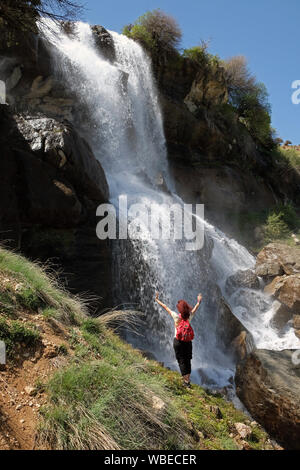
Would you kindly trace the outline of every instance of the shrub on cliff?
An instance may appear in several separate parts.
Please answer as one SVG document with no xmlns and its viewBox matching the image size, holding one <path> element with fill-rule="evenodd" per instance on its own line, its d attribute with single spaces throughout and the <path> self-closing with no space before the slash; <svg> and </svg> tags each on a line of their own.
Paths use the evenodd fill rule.
<svg viewBox="0 0 300 470">
<path fill-rule="evenodd" d="M 273 212 L 268 216 L 266 224 L 264 228 L 264 233 L 266 242 L 270 242 L 272 241 L 281 239 L 286 237 L 289 233 L 289 229 L 287 225 L 284 220 L 283 213 L 277 213 Z"/>
<path fill-rule="evenodd" d="M 200 45 L 187 49 L 184 49 L 182 56 L 190 59 L 202 66 L 207 65 L 211 65 L 211 66 L 215 65 L 219 66 L 221 63 L 219 56 L 217 55 L 210 54 L 207 49 L 208 49 L 208 42 L 202 41 Z"/>
<path fill-rule="evenodd" d="M 182 36 L 181 30 L 175 19 L 161 10 L 157 9 L 146 13 L 137 19 L 134 24 L 131 24 L 124 27 L 122 32 L 128 37 L 140 42 L 147 48 L 151 50 L 156 49 L 167 52 L 176 49 L 178 46 Z"/>
<path fill-rule="evenodd" d="M 224 61 L 223 66 L 224 66 L 228 89 L 231 99 L 233 102 L 237 101 L 238 103 L 241 94 L 247 94 L 252 93 L 255 89 L 256 84 L 256 80 L 249 70 L 245 56 L 234 56 Z"/>
<path fill-rule="evenodd" d="M 273 132 L 271 125 L 271 119 L 270 115 L 271 109 L 268 100 L 268 94 L 265 85 L 257 81 L 254 75 L 249 70 L 245 56 L 235 56 L 223 62 L 227 84 L 230 102 L 236 110 L 241 121 L 247 128 L 254 139 L 264 146 L 270 148 L 274 147 Z"/>
<path fill-rule="evenodd" d="M 286 204 L 279 204 L 271 211 L 267 214 L 267 218 L 265 224 L 263 228 L 265 241 L 267 243 L 272 242 L 278 240 L 284 240 L 288 238 L 292 231 L 299 229 L 300 225 L 300 220 L 294 207 L 290 202 Z"/>
</svg>

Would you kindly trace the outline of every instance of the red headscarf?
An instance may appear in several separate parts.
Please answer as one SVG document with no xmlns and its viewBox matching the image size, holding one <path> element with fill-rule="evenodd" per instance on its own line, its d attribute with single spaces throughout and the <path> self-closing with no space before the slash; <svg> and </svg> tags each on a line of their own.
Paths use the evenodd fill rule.
<svg viewBox="0 0 300 470">
<path fill-rule="evenodd" d="M 192 308 L 185 300 L 179 300 L 177 304 L 177 308 L 179 312 L 181 315 L 182 319 L 186 320 L 189 318 Z"/>
</svg>

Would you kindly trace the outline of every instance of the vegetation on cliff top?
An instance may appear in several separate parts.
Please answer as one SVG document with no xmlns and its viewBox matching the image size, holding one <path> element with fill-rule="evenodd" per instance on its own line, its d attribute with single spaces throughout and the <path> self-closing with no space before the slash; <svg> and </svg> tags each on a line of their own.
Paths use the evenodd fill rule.
<svg viewBox="0 0 300 470">
<path fill-rule="evenodd" d="M 184 49 L 181 55 L 178 49 L 182 34 L 180 28 L 174 18 L 159 10 L 154 10 L 145 14 L 137 19 L 133 24 L 128 25 L 123 28 L 123 34 L 141 43 L 153 55 L 165 56 L 166 60 L 174 59 L 174 55 L 178 58 L 187 58 L 191 60 L 202 68 L 219 68 L 223 70 L 227 85 L 229 100 L 227 104 L 231 105 L 239 120 L 247 129 L 255 141 L 264 148 L 273 149 L 275 145 L 273 137 L 274 131 L 271 127 L 271 111 L 266 88 L 263 83 L 257 81 L 255 77 L 249 70 L 245 57 L 241 56 L 233 57 L 227 60 L 221 60 L 218 55 L 213 55 L 208 52 L 208 43 L 204 41 L 199 45 L 188 49 Z"/>
<path fill-rule="evenodd" d="M 71 297 L 39 266 L 16 254 L 0 248 L 0 301 L 1 336 L 8 344 L 10 353 L 8 363 L 14 377 L 18 377 L 17 368 L 24 366 L 16 360 L 20 352 L 33 355 L 35 348 L 40 349 L 35 368 L 39 361 L 45 361 L 43 350 L 45 342 L 45 331 L 50 329 L 52 340 L 57 331 L 63 331 L 65 340 L 62 345 L 59 335 L 56 351 L 63 359 L 62 366 L 54 371 L 48 382 L 40 379 L 29 385 L 39 393 L 46 393 L 47 403 L 41 408 L 37 434 L 38 447 L 58 449 L 234 449 L 244 448 L 255 449 L 274 448 L 267 435 L 257 424 L 251 424 L 248 418 L 220 396 L 215 396 L 194 384 L 190 390 L 182 388 L 180 375 L 147 358 L 120 339 L 111 328 L 124 313 L 113 312 L 94 319 L 86 315 L 85 307 L 79 300 Z M 244 423 L 251 427 L 251 434 L 245 439 L 240 438 L 235 427 L 236 422 Z"/>
<path fill-rule="evenodd" d="M 163 53 L 172 51 L 178 47 L 182 36 L 181 30 L 178 24 L 174 18 L 159 9 L 157 9 L 140 16 L 133 24 L 127 25 L 123 28 L 123 34 L 142 43 L 146 49 L 161 51 Z"/>
<path fill-rule="evenodd" d="M 273 130 L 271 127 L 271 108 L 268 99 L 268 94 L 265 85 L 257 81 L 255 77 L 250 71 L 245 56 L 236 56 L 222 62 L 222 66 L 224 67 L 229 96 L 229 101 L 233 106 L 236 111 L 239 118 L 240 122 L 244 123 L 250 133 L 254 139 L 269 148 L 274 147 L 273 134 Z"/>
</svg>

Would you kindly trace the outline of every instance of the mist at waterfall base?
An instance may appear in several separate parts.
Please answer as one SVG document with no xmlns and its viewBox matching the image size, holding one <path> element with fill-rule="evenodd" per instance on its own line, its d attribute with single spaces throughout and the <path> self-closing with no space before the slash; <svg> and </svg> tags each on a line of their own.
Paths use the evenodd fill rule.
<svg viewBox="0 0 300 470">
<path fill-rule="evenodd" d="M 226 279 L 240 269 L 254 269 L 255 260 L 246 249 L 205 221 L 205 242 L 203 250 L 186 252 L 183 241 L 153 240 L 145 228 L 143 239 L 134 239 L 134 228 L 128 240 L 112 241 L 114 299 L 115 303 L 141 309 L 146 314 L 138 335 L 128 330 L 125 338 L 137 347 L 151 352 L 168 367 L 178 370 L 172 346 L 174 334 L 174 321 L 154 303 L 155 292 L 159 291 L 161 299 L 174 310 L 178 299 L 184 298 L 191 304 L 195 303 L 199 291 L 203 296 L 203 301 L 193 320 L 195 339 L 193 343 L 192 381 L 211 387 L 223 387 L 232 384 L 235 368 L 235 361 L 226 348 L 222 339 L 223 328 L 218 327 L 219 303 L 222 295 L 235 315 L 252 334 L 256 347 L 275 350 L 300 348 L 300 342 L 296 337 L 290 324 L 280 333 L 272 325 L 272 301 L 261 292 L 247 288 L 237 289 L 229 298 L 225 290 Z M 163 204 L 169 205 L 183 201 L 175 194 L 173 181 L 169 174 L 162 118 L 156 88 L 153 80 L 150 60 L 140 45 L 124 36 L 111 31 L 117 59 L 112 63 L 103 57 L 95 44 L 89 24 L 75 23 L 75 35 L 67 36 L 58 25 L 39 26 L 51 45 L 49 49 L 52 56 L 54 73 L 75 96 L 81 108 L 81 116 L 74 116 L 73 120 L 91 144 L 94 152 L 104 169 L 109 183 L 111 202 L 116 205 L 120 195 L 126 195 L 129 203 L 139 202 L 149 207 L 154 203 L 160 204 L 160 211 L 164 211 Z"/>
</svg>

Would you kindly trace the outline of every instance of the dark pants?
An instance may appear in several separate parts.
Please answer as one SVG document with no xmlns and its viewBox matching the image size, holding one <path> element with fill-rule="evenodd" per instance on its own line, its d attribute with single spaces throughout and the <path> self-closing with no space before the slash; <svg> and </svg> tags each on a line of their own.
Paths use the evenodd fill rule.
<svg viewBox="0 0 300 470">
<path fill-rule="evenodd" d="M 178 361 L 179 366 L 182 376 L 186 375 L 191 373 L 191 369 L 192 349 L 192 341 L 187 342 L 176 340 L 178 339 L 174 338 L 174 349 L 177 361 Z"/>
</svg>

